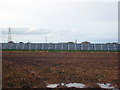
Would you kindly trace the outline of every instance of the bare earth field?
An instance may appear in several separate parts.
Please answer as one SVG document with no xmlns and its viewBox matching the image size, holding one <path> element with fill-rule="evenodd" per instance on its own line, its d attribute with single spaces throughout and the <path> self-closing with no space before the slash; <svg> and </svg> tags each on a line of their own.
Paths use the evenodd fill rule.
<svg viewBox="0 0 120 90">
<path fill-rule="evenodd" d="M 120 88 L 120 82 L 118 78 L 118 53 L 116 52 L 48 52 L 32 51 L 34 52 L 26 51 L 3 51 L 2 54 L 3 54 L 2 59 L 2 74 L 3 74 L 2 78 L 3 88 L 46 88 L 48 84 L 71 83 L 81 83 L 86 85 L 88 89 L 89 88 L 100 88 L 100 86 L 96 83 L 111 83 L 111 86 L 113 86 L 116 88 Z M 64 86 L 59 86 L 56 88 L 67 88 Z"/>
</svg>

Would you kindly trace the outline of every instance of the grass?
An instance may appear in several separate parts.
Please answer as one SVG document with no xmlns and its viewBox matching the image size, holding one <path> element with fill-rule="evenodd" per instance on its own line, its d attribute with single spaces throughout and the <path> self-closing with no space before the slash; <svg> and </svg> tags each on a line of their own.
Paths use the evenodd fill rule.
<svg viewBox="0 0 120 90">
<path fill-rule="evenodd" d="M 99 50 L 18 50 L 10 49 L 12 50 L 8 49 L 4 49 L 6 50 L 0 50 L 1 51 L 39 51 L 52 52 L 120 52 L 120 51 L 113 51 L 109 50 L 111 51 Z"/>
</svg>

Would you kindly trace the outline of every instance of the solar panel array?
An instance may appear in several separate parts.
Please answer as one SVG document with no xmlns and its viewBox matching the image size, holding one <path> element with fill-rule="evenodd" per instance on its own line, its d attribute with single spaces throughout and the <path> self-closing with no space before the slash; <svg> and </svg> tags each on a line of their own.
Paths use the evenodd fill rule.
<svg viewBox="0 0 120 90">
<path fill-rule="evenodd" d="M 71 43 L 1 43 L 0 45 L 0 49 L 7 50 L 5 49 L 14 50 L 94 50 L 98 51 L 96 50 L 112 51 L 119 51 L 120 49 L 120 44 L 85 44 Z"/>
</svg>

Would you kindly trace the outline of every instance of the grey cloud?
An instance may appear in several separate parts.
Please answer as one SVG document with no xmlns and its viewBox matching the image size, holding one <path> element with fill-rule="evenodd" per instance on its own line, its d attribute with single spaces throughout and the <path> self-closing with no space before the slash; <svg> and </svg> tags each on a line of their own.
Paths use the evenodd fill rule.
<svg viewBox="0 0 120 90">
<path fill-rule="evenodd" d="M 20 34 L 27 35 L 25 34 L 30 35 L 32 34 L 33 35 L 36 34 L 34 35 L 43 34 L 47 34 L 52 33 L 52 30 L 48 29 L 38 29 L 40 28 L 33 30 L 30 31 L 30 28 L 11 28 L 11 34 L 12 34 L 16 35 L 14 34 L 18 35 L 22 35 Z M 0 29 L 2 32 L 2 34 L 8 34 L 8 30 L 10 29 L 6 28 L 2 28 Z"/>
</svg>

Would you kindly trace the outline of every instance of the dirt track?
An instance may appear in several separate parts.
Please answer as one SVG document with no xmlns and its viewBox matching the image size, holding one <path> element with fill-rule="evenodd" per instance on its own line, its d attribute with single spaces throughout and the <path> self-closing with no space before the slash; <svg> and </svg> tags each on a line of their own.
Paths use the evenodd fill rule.
<svg viewBox="0 0 120 90">
<path fill-rule="evenodd" d="M 29 87 L 30 88 L 46 88 L 46 85 L 52 83 L 68 83 L 72 82 L 79 83 L 83 83 L 90 87 L 90 88 L 94 88 L 99 87 L 96 83 L 105 83 L 110 82 L 113 86 L 118 88 L 119 86 L 120 81 L 118 79 L 118 53 L 112 52 L 99 52 L 101 53 L 95 52 L 34 52 L 26 52 L 28 51 L 23 52 L 19 52 L 15 51 L 16 52 L 7 51 L 9 52 L 3 52 L 3 58 L 2 56 L 3 62 L 3 88 L 25 88 Z"/>
</svg>

